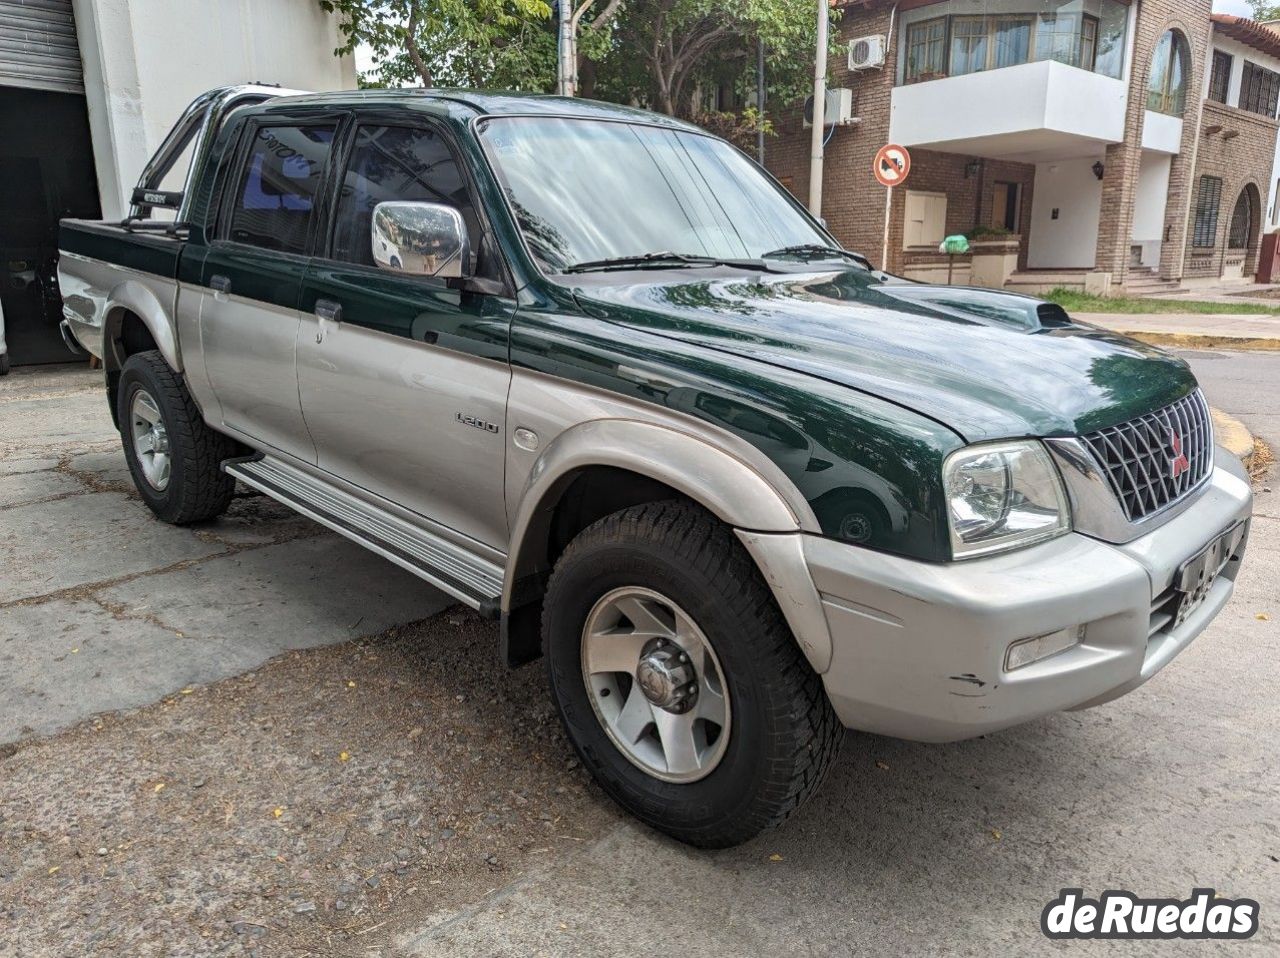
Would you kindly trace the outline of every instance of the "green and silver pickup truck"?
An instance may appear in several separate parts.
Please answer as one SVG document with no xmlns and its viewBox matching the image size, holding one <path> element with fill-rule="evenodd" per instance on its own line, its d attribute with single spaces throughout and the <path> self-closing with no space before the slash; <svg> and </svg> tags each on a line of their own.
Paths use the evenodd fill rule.
<svg viewBox="0 0 1280 958">
<path fill-rule="evenodd" d="M 1203 631 L 1230 598 L 1247 540 L 1252 496 L 1240 463 L 1215 449 L 1208 407 L 1187 365 L 1166 353 L 1073 321 L 1059 306 L 996 291 L 920 285 L 889 276 L 840 244 L 765 173 L 729 144 L 663 115 L 577 100 L 414 89 L 299 96 L 259 86 L 215 90 L 193 103 L 142 177 L 127 221 L 62 223 L 60 273 L 68 331 L 103 362 L 107 394 L 141 498 L 164 522 L 210 521 L 227 507 L 237 480 L 294 507 L 500 622 L 502 657 L 513 666 L 542 656 L 569 740 L 606 791 L 641 820 L 695 846 L 729 846 L 781 821 L 819 787 L 845 727 L 926 742 L 954 741 L 1113 699 L 1148 680 Z"/>
</svg>

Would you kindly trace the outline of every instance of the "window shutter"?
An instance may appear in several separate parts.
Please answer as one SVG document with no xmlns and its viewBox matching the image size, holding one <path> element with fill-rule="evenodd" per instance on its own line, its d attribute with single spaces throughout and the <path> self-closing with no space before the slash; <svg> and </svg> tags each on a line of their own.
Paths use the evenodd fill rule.
<svg viewBox="0 0 1280 958">
<path fill-rule="evenodd" d="M 0 0 L 0 85 L 74 93 L 84 93 L 81 61 L 71 0 Z"/>
</svg>

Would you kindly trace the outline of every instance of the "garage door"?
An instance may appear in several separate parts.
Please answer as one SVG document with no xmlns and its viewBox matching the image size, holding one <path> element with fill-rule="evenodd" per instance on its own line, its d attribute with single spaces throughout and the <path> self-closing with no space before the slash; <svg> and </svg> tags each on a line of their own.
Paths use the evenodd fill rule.
<svg viewBox="0 0 1280 958">
<path fill-rule="evenodd" d="M 0 0 L 0 85 L 65 92 L 83 93 L 81 64 L 71 0 Z"/>
</svg>

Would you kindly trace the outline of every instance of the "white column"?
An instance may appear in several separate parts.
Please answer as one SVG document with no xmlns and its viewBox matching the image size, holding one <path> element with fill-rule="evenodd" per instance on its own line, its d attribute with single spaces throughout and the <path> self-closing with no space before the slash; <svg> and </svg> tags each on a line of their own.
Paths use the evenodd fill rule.
<svg viewBox="0 0 1280 958">
<path fill-rule="evenodd" d="M 127 0 L 72 0 L 84 73 L 88 116 L 103 217 L 117 220 L 125 215 L 131 190 L 148 158 L 136 59 Z"/>
</svg>

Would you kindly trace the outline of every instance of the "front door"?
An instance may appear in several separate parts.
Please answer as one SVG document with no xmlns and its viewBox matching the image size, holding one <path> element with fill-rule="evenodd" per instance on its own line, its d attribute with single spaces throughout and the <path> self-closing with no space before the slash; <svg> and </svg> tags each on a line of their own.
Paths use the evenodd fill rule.
<svg viewBox="0 0 1280 958">
<path fill-rule="evenodd" d="M 200 295 L 199 320 L 205 365 L 224 425 L 256 442 L 314 463 L 314 448 L 301 413 L 296 370 L 296 346 L 300 322 L 298 303 L 315 218 L 313 214 L 325 177 L 327 160 L 336 129 L 335 121 L 280 126 L 268 118 L 247 130 L 244 153 L 222 216 L 225 225 L 206 251 L 198 289 L 184 287 L 183 295 Z"/>
<path fill-rule="evenodd" d="M 388 271 L 374 265 L 370 232 L 374 207 L 383 201 L 423 201 L 453 205 L 463 213 L 477 258 L 477 274 L 495 277 L 503 275 L 462 168 L 442 132 L 430 125 L 410 126 L 400 117 L 393 123 L 368 122 L 358 126 L 338 193 L 330 239 L 307 273 L 301 302 L 302 328 L 298 343 L 298 370 L 302 407 L 322 469 L 466 537 L 501 550 L 507 546 L 504 491 L 505 410 L 509 383 L 508 342 L 514 297 L 461 291 L 443 280 Z"/>
<path fill-rule="evenodd" d="M 1005 229 L 1012 233 L 1018 233 L 1019 204 L 1020 189 L 1018 184 L 998 181 L 994 184 L 991 226 Z"/>
</svg>

